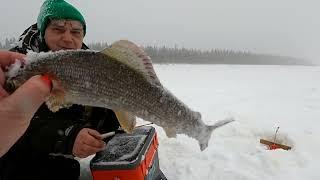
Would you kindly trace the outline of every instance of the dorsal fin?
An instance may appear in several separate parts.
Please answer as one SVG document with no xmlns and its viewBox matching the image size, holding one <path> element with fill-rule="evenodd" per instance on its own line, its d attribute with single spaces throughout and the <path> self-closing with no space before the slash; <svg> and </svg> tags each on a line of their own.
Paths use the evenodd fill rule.
<svg viewBox="0 0 320 180">
<path fill-rule="evenodd" d="M 114 58 L 119 61 L 142 73 L 146 78 L 149 82 L 161 85 L 159 80 L 154 70 L 151 59 L 143 50 L 143 49 L 139 47 L 135 44 L 134 43 L 127 40 L 121 40 L 114 42 L 111 46 L 107 48 L 100 52 Z"/>
</svg>

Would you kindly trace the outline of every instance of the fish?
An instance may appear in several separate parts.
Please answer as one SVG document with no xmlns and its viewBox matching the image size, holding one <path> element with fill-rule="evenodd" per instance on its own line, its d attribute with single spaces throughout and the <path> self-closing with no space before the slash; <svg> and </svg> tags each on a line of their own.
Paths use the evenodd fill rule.
<svg viewBox="0 0 320 180">
<path fill-rule="evenodd" d="M 235 120 L 231 118 L 219 121 L 212 125 L 206 125 L 203 121 L 199 112 L 193 110 L 162 85 L 154 69 L 151 58 L 144 52 L 143 48 L 128 40 L 120 40 L 115 42 L 105 49 L 101 51 L 87 50 L 64 50 L 52 52 L 32 53 L 28 53 L 24 63 L 9 67 L 6 76 L 5 89 L 12 92 L 18 87 L 31 77 L 35 75 L 46 75 L 52 80 L 52 89 L 51 94 L 46 100 L 46 104 L 51 111 L 56 112 L 62 108 L 67 108 L 74 104 L 87 106 L 108 108 L 114 110 L 121 126 L 126 132 L 132 132 L 135 126 L 137 117 L 153 123 L 163 128 L 168 137 L 175 137 L 179 134 L 184 134 L 198 141 L 201 151 L 207 148 L 213 130 Z"/>
</svg>

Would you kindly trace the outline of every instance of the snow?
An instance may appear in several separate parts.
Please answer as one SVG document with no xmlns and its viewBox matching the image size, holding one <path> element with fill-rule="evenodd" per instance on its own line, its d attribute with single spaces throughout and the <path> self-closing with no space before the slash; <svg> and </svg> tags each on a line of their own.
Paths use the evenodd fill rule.
<svg viewBox="0 0 320 180">
<path fill-rule="evenodd" d="M 320 179 L 318 169 L 320 146 L 320 120 L 320 83 L 316 80 L 320 75 L 320 67 L 314 66 L 260 66 L 238 65 L 156 65 L 155 70 L 162 84 L 186 104 L 196 111 L 201 112 L 202 117 L 207 124 L 213 124 L 218 120 L 230 117 L 237 120 L 214 131 L 207 149 L 201 153 L 197 141 L 184 135 L 179 135 L 175 138 L 167 138 L 162 128 L 154 125 L 157 131 L 160 145 L 158 149 L 161 169 L 168 179 L 188 180 L 201 179 L 214 179 L 243 180 L 266 179 L 280 180 L 284 179 L 297 180 L 304 179 L 309 180 Z M 260 138 L 272 140 L 277 127 L 280 127 L 277 136 L 277 142 L 292 146 L 293 150 L 268 150 L 266 146 L 259 143 Z M 91 157 L 81 160 L 81 179 L 90 179 L 90 172 L 88 168 Z M 148 123 L 139 119 L 139 124 Z"/>
<path fill-rule="evenodd" d="M 22 66 L 22 62 L 20 60 L 16 60 L 15 63 L 14 63 L 7 67 L 7 73 L 6 71 L 5 76 L 9 79 L 14 77 L 17 76 L 18 73 Z"/>
<path fill-rule="evenodd" d="M 97 159 L 97 164 L 101 162 L 101 163 L 116 162 L 123 161 L 130 162 L 136 159 L 139 152 L 143 145 L 145 141 L 146 135 L 134 136 L 129 135 L 131 136 L 122 136 L 120 137 L 116 136 L 107 144 L 107 148 L 105 152 L 101 157 L 100 159 Z"/>
</svg>

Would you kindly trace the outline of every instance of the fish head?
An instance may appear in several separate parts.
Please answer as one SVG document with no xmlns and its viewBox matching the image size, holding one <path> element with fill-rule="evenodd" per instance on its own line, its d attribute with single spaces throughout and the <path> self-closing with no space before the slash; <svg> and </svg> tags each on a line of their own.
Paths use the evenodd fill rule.
<svg viewBox="0 0 320 180">
<path fill-rule="evenodd" d="M 53 73 L 47 72 L 45 71 L 47 70 L 40 71 L 42 70 L 34 70 L 30 71 L 24 71 L 23 73 L 19 72 L 15 75 L 13 76 L 9 76 L 9 74 L 6 74 L 6 79 L 4 84 L 4 88 L 7 92 L 11 94 L 29 79 L 34 76 L 39 75 L 44 75 L 48 77 L 52 82 L 53 87 L 51 88 L 56 89 L 61 87 L 57 86 L 60 84 L 58 79 L 55 77 Z M 47 73 L 44 73 L 45 72 Z"/>
<path fill-rule="evenodd" d="M 10 75 L 6 73 L 6 79 L 4 84 L 4 88 L 7 92 L 11 94 L 12 93 L 23 84 L 29 79 L 33 76 L 40 74 L 42 73 L 38 72 L 32 72 L 22 73 L 18 72 L 17 74 L 13 76 L 8 76 Z"/>
</svg>

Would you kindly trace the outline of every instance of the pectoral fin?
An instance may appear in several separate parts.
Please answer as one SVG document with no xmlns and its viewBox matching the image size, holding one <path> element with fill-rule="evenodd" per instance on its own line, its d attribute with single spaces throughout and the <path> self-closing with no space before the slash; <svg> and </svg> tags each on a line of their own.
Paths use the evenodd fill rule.
<svg viewBox="0 0 320 180">
<path fill-rule="evenodd" d="M 49 110 L 51 110 L 53 112 L 57 112 L 59 109 L 64 108 L 71 107 L 69 106 L 73 105 L 66 102 L 65 101 L 65 93 L 63 91 L 59 90 L 53 90 L 51 93 L 51 94 L 46 101 L 46 104 Z"/>
<path fill-rule="evenodd" d="M 53 75 L 49 74 L 45 74 L 46 77 L 51 80 L 52 85 L 52 89 L 49 97 L 47 98 L 46 103 L 47 106 L 49 110 L 53 111 L 51 112 L 56 112 L 63 108 L 67 108 L 73 105 L 71 104 L 73 103 L 66 102 L 65 93 L 64 89 L 59 80 Z"/>
<path fill-rule="evenodd" d="M 122 111 L 114 111 L 119 122 L 121 127 L 124 128 L 122 129 L 128 133 L 132 133 L 133 130 L 136 124 L 136 117 L 132 114 L 128 112 Z"/>
</svg>

